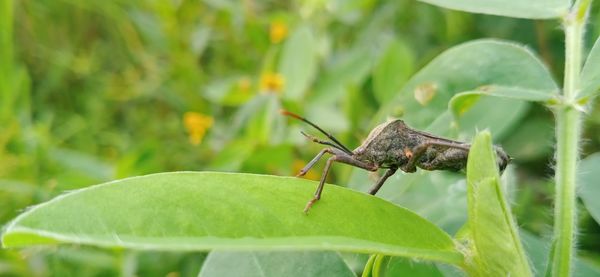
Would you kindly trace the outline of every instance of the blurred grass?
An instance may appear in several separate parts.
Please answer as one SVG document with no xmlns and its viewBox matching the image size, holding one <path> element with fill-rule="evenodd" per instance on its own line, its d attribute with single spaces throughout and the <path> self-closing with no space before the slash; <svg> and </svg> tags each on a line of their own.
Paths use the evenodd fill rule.
<svg viewBox="0 0 600 277">
<path fill-rule="evenodd" d="M 307 143 L 298 132 L 307 128 L 277 115 L 282 107 L 304 114 L 335 134 L 349 146 L 357 146 L 372 127 L 371 120 L 393 93 L 397 93 L 409 77 L 448 47 L 474 39 L 486 37 L 514 40 L 535 50 L 552 71 L 557 80 L 562 80 L 563 39 L 558 22 L 522 20 L 449 11 L 413 1 L 252 1 L 209 0 L 205 1 L 87 1 L 65 0 L 58 1 L 0 0 L 0 170 L 0 223 L 5 223 L 28 206 L 44 201 L 65 191 L 123 177 L 174 170 L 217 170 L 292 175 L 319 150 L 319 146 Z M 73 247 L 41 250 L 0 251 L 0 274 L 21 276 L 116 275 L 131 266 L 138 275 L 165 275 L 173 271 L 185 275 L 196 275 L 204 254 L 124 253 L 114 250 Z M 546 185 L 551 175 L 553 117 L 544 107 L 534 106 L 527 110 L 521 122 L 507 129 L 509 134 L 501 141 L 515 158 L 516 197 L 513 204 L 520 226 L 544 237 L 550 230 L 552 185 Z M 582 210 L 581 248 L 597 263 L 600 226 Z M 584 155 L 600 150 L 600 117 L 596 108 L 586 121 Z M 334 167 L 331 182 L 342 185 L 357 181 L 347 166 Z M 597 26 L 599 6 L 595 4 L 588 33 L 588 46 L 600 32 Z M 426 205 L 434 193 L 424 191 L 424 211 L 435 207 Z M 309 178 L 318 178 L 323 165 L 319 165 Z M 189 112 L 204 120 L 184 120 Z M 165 254 L 170 262 L 156 265 Z M 410 190 L 395 184 L 387 184 L 397 190 Z M 394 110 L 392 115 L 402 116 L 403 110 Z M 442 175 L 431 174 L 433 183 Z M 297 48 L 298 41 L 307 44 Z"/>
</svg>

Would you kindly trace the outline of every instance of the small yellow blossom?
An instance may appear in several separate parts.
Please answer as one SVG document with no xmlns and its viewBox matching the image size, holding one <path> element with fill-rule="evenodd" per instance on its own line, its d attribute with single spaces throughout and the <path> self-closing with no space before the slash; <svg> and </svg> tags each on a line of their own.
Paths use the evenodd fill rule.
<svg viewBox="0 0 600 277">
<path fill-rule="evenodd" d="M 193 145 L 197 145 L 201 143 L 207 129 L 211 127 L 214 121 L 212 117 L 210 116 L 195 112 L 186 112 L 183 117 L 183 123 L 189 134 L 189 140 Z"/>
<path fill-rule="evenodd" d="M 270 28 L 270 38 L 271 42 L 275 44 L 279 43 L 284 40 L 287 36 L 288 32 L 288 25 L 283 22 L 279 21 L 275 21 L 271 23 Z"/>
<path fill-rule="evenodd" d="M 252 84 L 250 78 L 246 77 L 242 77 L 237 81 L 237 85 L 239 90 L 244 93 L 248 93 L 250 91 Z"/>
<path fill-rule="evenodd" d="M 285 83 L 285 81 L 284 76 L 278 73 L 265 73 L 261 76 L 260 83 L 261 91 L 266 92 L 279 93 L 283 90 Z"/>
</svg>

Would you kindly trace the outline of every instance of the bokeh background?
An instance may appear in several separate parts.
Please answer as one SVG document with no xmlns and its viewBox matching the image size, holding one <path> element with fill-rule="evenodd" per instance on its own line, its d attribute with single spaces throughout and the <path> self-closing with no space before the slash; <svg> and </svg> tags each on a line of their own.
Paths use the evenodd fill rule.
<svg viewBox="0 0 600 277">
<path fill-rule="evenodd" d="M 293 175 L 321 149 L 300 136 L 299 131 L 312 129 L 278 114 L 281 107 L 297 112 L 320 124 L 352 148 L 358 146 L 378 121 L 377 115 L 415 73 L 445 49 L 478 38 L 507 39 L 530 47 L 550 69 L 556 80 L 562 80 L 563 56 L 563 33 L 558 20 L 524 20 L 456 12 L 413 1 L 336 0 L 284 1 L 173 0 L 169 1 L 134 0 L 90 1 L 68 0 L 51 1 L 5 0 L 0 1 L 0 224 L 5 224 L 23 210 L 65 192 L 120 178 L 166 171 L 205 170 Z M 515 160 L 503 178 L 509 186 L 514 212 L 526 236 L 525 243 L 541 252 L 531 260 L 543 270 L 547 240 L 552 229 L 553 166 L 553 114 L 544 106 L 520 103 L 510 110 L 478 109 L 492 113 L 511 113 L 510 119 L 496 117 L 503 127 L 493 128 L 495 143 L 501 144 Z M 74 246 L 0 251 L 0 276 L 197 276 L 207 254 L 132 251 Z M 381 193 L 384 198 L 410 208 L 454 234 L 466 220 L 464 176 L 460 174 L 421 172 L 392 178 Z M 600 273 L 600 225 L 582 208 L 579 214 L 579 255 L 587 274 Z M 329 182 L 364 190 L 375 176 L 342 165 L 334 167 Z M 600 111 L 598 103 L 585 120 L 583 157 L 600 150 Z M 585 45 L 589 49 L 600 33 L 599 5 L 593 7 Z M 438 134 L 468 140 L 475 130 L 469 126 L 460 126 L 450 133 L 431 131 Z M 358 274 L 367 257 L 363 255 L 342 255 Z M 403 117 L 403 109 L 394 106 L 386 116 Z M 319 164 L 306 178 L 318 179 L 323 165 Z"/>
</svg>

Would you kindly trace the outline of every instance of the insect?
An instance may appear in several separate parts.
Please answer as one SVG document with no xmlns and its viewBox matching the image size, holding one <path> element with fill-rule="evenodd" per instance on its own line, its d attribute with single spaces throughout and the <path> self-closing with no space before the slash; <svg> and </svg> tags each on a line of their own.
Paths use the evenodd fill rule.
<svg viewBox="0 0 600 277">
<path fill-rule="evenodd" d="M 305 133 L 300 132 L 306 137 L 314 142 L 328 146 L 319 152 L 296 176 L 303 176 L 326 154 L 332 155 L 327 161 L 318 186 L 313 198 L 306 205 L 304 210 L 306 214 L 313 204 L 320 199 L 329 170 L 334 162 L 344 163 L 373 172 L 379 169 L 388 169 L 369 190 L 370 195 L 375 195 L 389 177 L 393 175 L 399 169 L 410 174 L 416 171 L 417 167 L 426 170 L 442 170 L 459 171 L 465 169 L 469 152 L 471 145 L 467 143 L 443 138 L 424 132 L 412 129 L 399 119 L 392 120 L 379 125 L 372 130 L 364 142 L 354 150 L 350 150 L 329 133 L 310 121 L 296 114 L 283 110 L 282 114 L 298 119 L 312 126 L 326 136 L 330 140 L 323 140 Z M 511 159 L 500 146 L 494 146 L 496 153 L 498 169 L 502 173 Z"/>
</svg>

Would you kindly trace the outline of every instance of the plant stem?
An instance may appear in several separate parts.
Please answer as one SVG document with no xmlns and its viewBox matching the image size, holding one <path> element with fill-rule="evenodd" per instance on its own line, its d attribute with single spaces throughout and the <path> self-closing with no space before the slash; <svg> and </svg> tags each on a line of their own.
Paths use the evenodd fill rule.
<svg viewBox="0 0 600 277">
<path fill-rule="evenodd" d="M 580 74 L 582 66 L 583 38 L 586 14 L 591 0 L 583 0 L 575 3 L 568 15 L 564 18 L 565 40 L 565 68 L 563 94 L 564 104 L 559 107 L 556 112 L 557 122 L 556 134 L 557 138 L 556 169 L 555 179 L 556 187 L 555 221 L 554 228 L 554 254 L 552 258 L 552 272 L 554 276 L 569 276 L 571 272 L 571 264 L 574 250 L 576 213 L 576 167 L 579 154 L 579 139 L 581 127 L 581 113 L 575 106 L 580 84 Z"/>
</svg>

